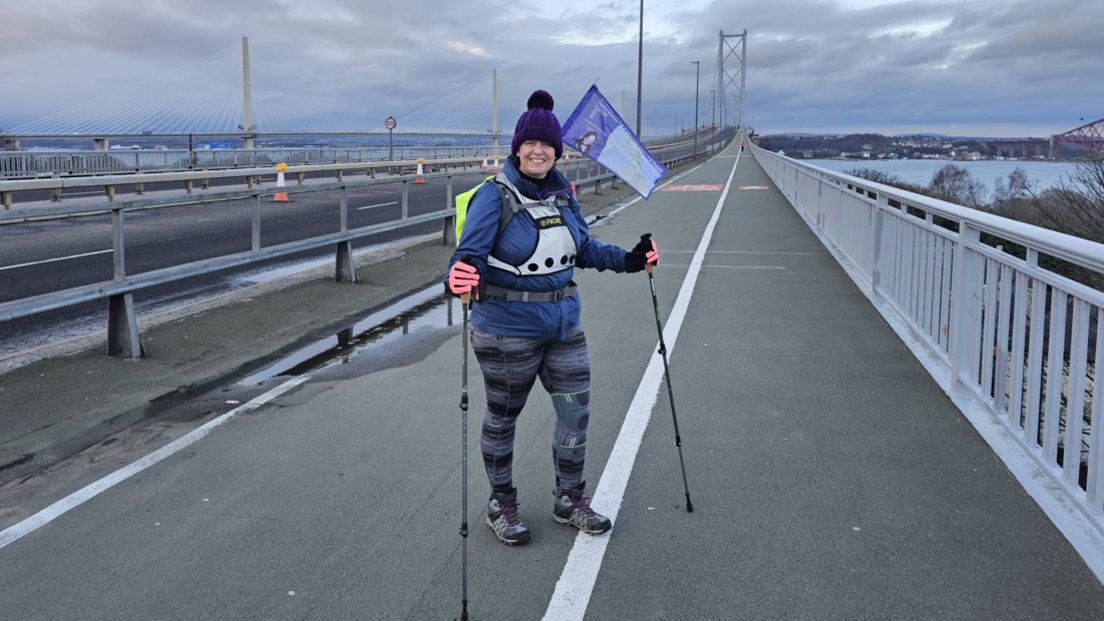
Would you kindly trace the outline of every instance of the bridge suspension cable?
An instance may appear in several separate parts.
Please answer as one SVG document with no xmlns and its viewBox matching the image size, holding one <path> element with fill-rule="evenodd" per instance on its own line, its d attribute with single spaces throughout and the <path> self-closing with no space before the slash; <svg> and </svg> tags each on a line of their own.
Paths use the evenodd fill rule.
<svg viewBox="0 0 1104 621">
<path fill-rule="evenodd" d="M 488 76 L 483 80 L 449 94 L 434 102 L 403 116 L 397 117 L 398 131 L 404 133 L 427 134 L 488 134 L 492 131 L 491 88 L 492 77 Z M 382 124 L 372 131 L 386 131 Z"/>
<path fill-rule="evenodd" d="M 356 111 L 314 111 L 306 113 L 284 107 L 274 97 L 254 97 L 252 105 L 252 128 L 242 127 L 243 117 L 241 47 L 234 45 L 173 70 L 11 129 L 12 135 L 48 135 L 69 136 L 227 134 L 343 134 L 388 133 L 382 122 L 385 114 L 366 111 L 362 105 L 347 107 Z M 491 75 L 482 80 L 451 91 L 440 99 L 404 115 L 396 114 L 399 133 L 488 135 L 491 130 Z"/>
<path fill-rule="evenodd" d="M 242 117 L 240 47 L 231 46 L 188 64 L 181 68 L 115 91 L 28 123 L 12 128 L 11 134 L 68 135 L 138 134 L 237 133 Z"/>
</svg>

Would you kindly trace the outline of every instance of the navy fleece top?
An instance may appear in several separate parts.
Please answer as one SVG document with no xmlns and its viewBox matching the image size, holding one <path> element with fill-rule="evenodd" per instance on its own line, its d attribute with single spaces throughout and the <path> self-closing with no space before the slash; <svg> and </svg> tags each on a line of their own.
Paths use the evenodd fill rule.
<svg viewBox="0 0 1104 621">
<path fill-rule="evenodd" d="M 538 228 L 531 218 L 520 210 L 501 234 L 497 236 L 502 197 L 491 182 L 480 187 L 469 202 L 461 241 L 449 262 L 449 268 L 464 255 L 470 257 L 480 276 L 480 282 L 518 291 L 549 292 L 563 289 L 568 286 L 573 275 L 573 268 L 547 275 L 520 275 L 488 266 L 487 259 L 490 254 L 511 265 L 522 265 L 537 244 Z M 512 302 L 500 297 L 489 297 L 473 304 L 471 323 L 482 330 L 505 336 L 562 339 L 580 323 L 581 300 L 578 294 L 557 302 Z M 591 238 L 584 218 L 567 179 L 557 169 L 549 171 L 542 191 L 518 171 L 510 157 L 502 171 L 519 192 L 533 200 L 560 195 L 569 197 L 569 206 L 559 209 L 577 247 L 575 267 L 624 272 L 625 249 L 603 244 Z"/>
</svg>

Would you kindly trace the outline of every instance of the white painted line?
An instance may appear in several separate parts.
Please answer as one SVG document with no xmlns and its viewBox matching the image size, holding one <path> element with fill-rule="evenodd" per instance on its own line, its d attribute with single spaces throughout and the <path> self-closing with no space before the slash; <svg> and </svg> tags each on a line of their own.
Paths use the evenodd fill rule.
<svg viewBox="0 0 1104 621">
<path fill-rule="evenodd" d="M 10 266 L 0 267 L 0 271 L 8 270 L 42 264 L 79 258 L 108 253 L 112 253 L 111 249 L 98 251 L 63 257 L 44 260 L 40 261 L 24 263 Z"/>
<path fill-rule="evenodd" d="M 390 202 L 372 205 L 363 206 L 355 209 L 357 210 L 363 210 L 380 207 L 384 206 L 397 205 L 399 201 Z"/>
<path fill-rule="evenodd" d="M 823 253 L 805 252 L 766 251 L 751 251 L 729 250 L 708 250 L 707 254 L 744 254 L 767 255 L 807 256 L 823 256 Z M 663 250 L 664 253 L 693 253 L 697 250 Z"/>
<path fill-rule="evenodd" d="M 734 269 L 767 270 L 786 270 L 787 268 L 783 266 L 744 266 L 722 265 L 706 265 L 702 267 L 711 268 Z M 689 268 L 691 265 L 674 264 L 661 262 L 662 265 L 666 267 Z"/>
<path fill-rule="evenodd" d="M 663 359 L 658 352 L 658 339 L 651 359 L 629 408 L 615 444 L 594 494 L 592 507 L 615 523 L 642 439 L 658 396 L 664 374 Z M 584 617 L 612 533 L 594 536 L 579 532 L 543 618 L 546 621 L 581 621 Z M 704 232 L 664 329 L 664 338 L 669 354 L 673 351 L 709 244 L 731 185 L 739 161 L 737 157 L 711 218 Z"/>
<path fill-rule="evenodd" d="M 308 380 L 310 376 L 300 376 L 288 381 L 257 397 L 249 402 L 218 417 L 158 450 L 91 484 L 20 522 L 0 532 L 0 549 L 45 525 L 69 511 L 123 481 L 187 447 L 210 434 L 214 429 L 240 414 L 256 409 Z"/>
</svg>

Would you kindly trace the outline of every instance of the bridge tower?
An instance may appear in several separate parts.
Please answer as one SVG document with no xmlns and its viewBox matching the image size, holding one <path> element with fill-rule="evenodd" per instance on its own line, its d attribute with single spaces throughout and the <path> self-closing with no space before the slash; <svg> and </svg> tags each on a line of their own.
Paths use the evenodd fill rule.
<svg viewBox="0 0 1104 621">
<path fill-rule="evenodd" d="M 743 128 L 744 122 L 746 74 L 746 53 L 747 31 L 745 28 L 741 34 L 727 35 L 720 31 L 718 58 L 718 88 L 716 92 L 716 102 L 718 117 L 722 126 L 725 122 L 725 101 L 724 94 L 725 88 L 731 85 L 738 90 L 740 103 L 738 125 Z M 736 66 L 735 72 L 730 74 L 725 67 L 725 63 L 730 57 L 735 57 Z M 729 43 L 728 39 L 739 39 L 736 45 Z M 736 77 L 740 78 L 737 86 Z M 728 53 L 724 53 L 727 45 Z"/>
<path fill-rule="evenodd" d="M 497 108 L 497 69 L 493 69 L 492 74 L 492 150 L 497 151 L 499 146 Z"/>
<path fill-rule="evenodd" d="M 251 96 L 248 38 L 243 36 L 242 41 L 243 75 L 243 97 L 244 101 L 243 112 L 243 123 L 242 128 L 245 134 L 243 148 L 248 149 L 254 149 L 253 125 L 252 120 Z"/>
</svg>

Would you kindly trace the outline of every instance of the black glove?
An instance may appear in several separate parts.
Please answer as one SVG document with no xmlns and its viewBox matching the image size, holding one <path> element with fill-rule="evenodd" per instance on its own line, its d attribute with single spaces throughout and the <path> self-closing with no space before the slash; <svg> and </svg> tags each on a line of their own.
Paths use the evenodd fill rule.
<svg viewBox="0 0 1104 621">
<path fill-rule="evenodd" d="M 624 259 L 625 273 L 632 273 L 638 272 L 644 269 L 646 264 L 646 254 L 652 250 L 651 233 L 646 233 L 632 250 L 626 253 Z"/>
</svg>

